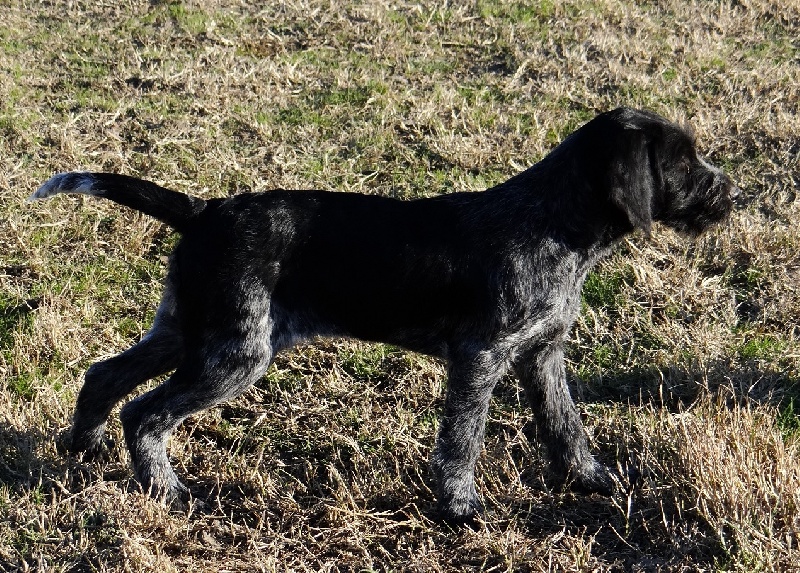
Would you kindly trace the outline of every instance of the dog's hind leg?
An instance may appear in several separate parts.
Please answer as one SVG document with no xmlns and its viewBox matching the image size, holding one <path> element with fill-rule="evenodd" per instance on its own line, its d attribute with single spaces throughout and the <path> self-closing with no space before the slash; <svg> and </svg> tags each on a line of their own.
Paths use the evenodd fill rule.
<svg viewBox="0 0 800 573">
<path fill-rule="evenodd" d="M 124 406 L 120 415 L 135 475 L 146 491 L 155 498 L 164 497 L 171 502 L 182 500 L 188 490 L 178 479 L 167 457 L 166 443 L 175 428 L 187 417 L 242 393 L 263 375 L 270 363 L 272 354 L 268 333 L 246 333 L 226 331 L 217 331 L 196 348 L 187 348 L 185 359 L 171 377 L 161 385 Z"/>
<path fill-rule="evenodd" d="M 73 453 L 86 452 L 91 455 L 99 455 L 105 451 L 104 432 L 106 421 L 113 407 L 125 396 L 138 386 L 148 380 L 177 368 L 183 357 L 183 340 L 171 305 L 166 298 L 158 310 L 153 326 L 139 342 L 127 350 L 111 358 L 94 364 L 86 371 L 84 384 L 79 394 L 74 415 L 69 448 Z"/>
<path fill-rule="evenodd" d="M 483 445 L 485 424 L 493 388 L 507 370 L 507 362 L 492 351 L 467 352 L 453 359 L 449 368 L 448 385 L 440 427 L 433 459 L 433 468 L 438 481 L 438 500 L 440 513 L 443 520 L 450 523 L 460 523 L 468 521 L 483 510 L 482 504 L 475 488 L 475 466 Z"/>
<path fill-rule="evenodd" d="M 546 345 L 537 347 L 523 353 L 515 360 L 514 369 L 525 391 L 533 410 L 540 439 L 543 443 L 555 474 L 564 479 L 569 480 L 573 488 L 581 491 L 611 494 L 613 481 L 607 468 L 596 461 L 590 452 L 588 439 L 567 386 L 562 345 L 556 342 Z"/>
</svg>

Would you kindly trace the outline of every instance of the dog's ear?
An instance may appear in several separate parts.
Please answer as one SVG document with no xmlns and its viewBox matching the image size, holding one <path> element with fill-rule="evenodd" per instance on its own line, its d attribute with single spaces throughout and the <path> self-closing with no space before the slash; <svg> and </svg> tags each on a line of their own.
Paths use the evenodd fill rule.
<svg viewBox="0 0 800 573">
<path fill-rule="evenodd" d="M 650 157 L 649 140 L 647 133 L 639 127 L 631 124 L 622 127 L 615 143 L 607 173 L 607 182 L 611 203 L 625 214 L 633 227 L 642 229 L 649 237 L 653 218 L 652 207 L 656 184 L 653 171 L 654 167 Z"/>
</svg>

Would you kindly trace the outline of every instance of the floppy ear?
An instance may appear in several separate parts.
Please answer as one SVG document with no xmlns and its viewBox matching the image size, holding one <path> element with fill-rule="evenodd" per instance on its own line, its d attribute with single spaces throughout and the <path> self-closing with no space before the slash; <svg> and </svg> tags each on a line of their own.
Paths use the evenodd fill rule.
<svg viewBox="0 0 800 573">
<path fill-rule="evenodd" d="M 653 168 L 648 147 L 648 139 L 644 131 L 636 127 L 626 126 L 622 131 L 613 150 L 607 176 L 611 203 L 624 212 L 632 225 L 643 230 L 649 236 L 652 223 L 652 205 L 655 188 Z"/>
</svg>

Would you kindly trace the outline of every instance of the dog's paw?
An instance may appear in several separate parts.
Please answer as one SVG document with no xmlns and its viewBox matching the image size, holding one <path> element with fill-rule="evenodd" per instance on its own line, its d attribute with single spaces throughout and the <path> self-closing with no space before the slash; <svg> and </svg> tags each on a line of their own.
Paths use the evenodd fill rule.
<svg viewBox="0 0 800 573">
<path fill-rule="evenodd" d="M 164 496 L 163 499 L 170 512 L 176 514 L 199 513 L 203 513 L 208 510 L 210 506 L 208 502 L 203 499 L 194 496 L 188 488 L 183 488 L 176 492 L 174 491 L 169 495 Z"/>
<path fill-rule="evenodd" d="M 611 496 L 618 487 L 620 482 L 618 477 L 607 467 L 599 462 L 593 461 L 593 463 L 587 467 L 571 472 L 570 478 L 568 482 L 570 489 L 578 493 L 589 494 L 595 493 L 606 496 Z"/>
<path fill-rule="evenodd" d="M 437 517 L 438 522 L 446 528 L 452 531 L 457 531 L 463 529 L 468 529 L 474 531 L 481 530 L 483 521 L 481 513 L 475 513 L 465 516 L 457 516 L 447 515 L 440 513 Z"/>
<path fill-rule="evenodd" d="M 73 429 L 63 434 L 60 440 L 60 446 L 72 455 L 79 456 L 86 460 L 110 461 L 114 447 L 114 441 L 104 436 L 102 432 L 98 433 L 76 433 Z"/>
<path fill-rule="evenodd" d="M 189 488 L 177 480 L 169 485 L 152 483 L 149 487 L 139 484 L 140 492 L 146 495 L 156 502 L 162 505 L 169 511 L 173 513 L 186 513 L 196 507 L 202 506 L 203 502 L 193 497 Z"/>
<path fill-rule="evenodd" d="M 450 500 L 448 503 L 440 503 L 438 510 L 438 518 L 440 522 L 451 527 L 465 526 L 474 529 L 479 526 L 484 510 L 483 504 L 478 496 L 474 495 L 466 498 Z"/>
</svg>

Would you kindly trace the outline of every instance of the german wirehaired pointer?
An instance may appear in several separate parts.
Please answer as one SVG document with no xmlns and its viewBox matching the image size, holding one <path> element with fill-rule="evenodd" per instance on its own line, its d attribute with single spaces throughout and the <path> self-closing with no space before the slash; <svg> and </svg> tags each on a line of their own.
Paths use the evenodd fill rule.
<svg viewBox="0 0 800 573">
<path fill-rule="evenodd" d="M 581 288 L 588 270 L 618 241 L 638 227 L 648 233 L 654 220 L 693 236 L 728 216 L 738 190 L 728 177 L 697 155 L 692 134 L 654 113 L 622 108 L 596 116 L 535 165 L 488 191 L 457 193 L 409 201 L 350 193 L 276 190 L 203 201 L 135 178 L 116 174 L 75 172 L 55 175 L 31 196 L 39 200 L 62 192 L 101 196 L 157 218 L 183 234 L 171 258 L 163 297 L 150 331 L 130 349 L 90 367 L 77 400 L 70 445 L 73 451 L 102 452 L 105 422 L 115 404 L 144 381 L 174 370 L 168 381 L 125 405 L 120 414 L 136 477 L 151 494 L 177 500 L 188 493 L 168 461 L 165 442 L 178 424 L 190 415 L 239 395 L 263 375 L 277 352 L 314 336 L 351 337 L 394 344 L 446 360 L 449 379 L 433 461 L 442 518 L 452 522 L 468 520 L 482 509 L 473 478 L 493 387 L 511 368 L 525 389 L 554 472 L 582 491 L 610 493 L 613 483 L 610 472 L 594 459 L 565 380 L 564 345 L 580 307 Z"/>
</svg>

